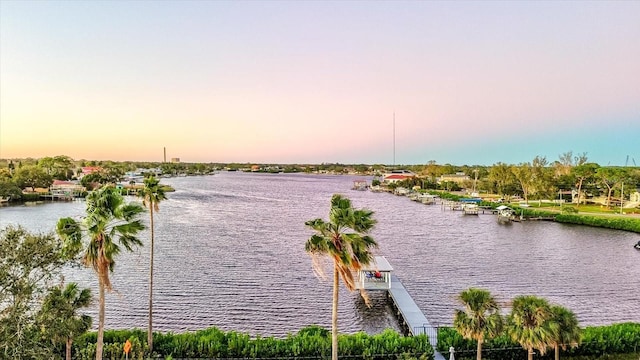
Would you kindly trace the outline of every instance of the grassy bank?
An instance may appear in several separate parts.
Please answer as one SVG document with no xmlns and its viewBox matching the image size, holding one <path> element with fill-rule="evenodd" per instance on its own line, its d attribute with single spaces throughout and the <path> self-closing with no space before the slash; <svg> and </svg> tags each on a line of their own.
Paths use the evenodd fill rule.
<svg viewBox="0 0 640 360">
<path fill-rule="evenodd" d="M 636 218 L 598 214 L 558 213 L 560 212 L 538 209 L 515 207 L 516 213 L 521 214 L 525 218 L 539 218 L 537 217 L 547 218 L 552 217 L 556 222 L 605 228 L 640 233 L 640 218 Z"/>
</svg>

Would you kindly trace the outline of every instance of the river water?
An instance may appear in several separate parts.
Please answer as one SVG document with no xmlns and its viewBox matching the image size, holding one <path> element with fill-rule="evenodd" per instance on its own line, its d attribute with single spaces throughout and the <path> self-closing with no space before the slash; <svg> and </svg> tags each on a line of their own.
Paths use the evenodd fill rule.
<svg viewBox="0 0 640 360">
<path fill-rule="evenodd" d="M 378 223 L 372 234 L 380 246 L 376 254 L 386 256 L 400 279 L 433 325 L 450 325 L 457 306 L 456 295 L 471 286 L 489 289 L 508 312 L 509 300 L 518 295 L 537 295 L 574 310 L 582 325 L 601 325 L 626 321 L 640 322 L 640 252 L 632 248 L 640 237 L 632 233 L 546 222 L 498 223 L 492 215 L 469 216 L 443 209 L 440 205 L 424 205 L 392 194 L 350 190 L 355 177 L 347 176 L 223 172 L 212 176 L 161 179 L 176 189 L 160 206 L 160 212 L 156 213 L 156 234 L 154 296 L 154 330 L 179 332 L 210 327 L 265 335 L 284 336 L 310 324 L 331 327 L 331 281 L 314 277 L 311 260 L 304 250 L 304 243 L 313 232 L 304 226 L 304 221 L 319 217 L 327 219 L 331 194 L 341 193 L 350 198 L 355 206 L 373 209 Z M 140 236 L 146 247 L 118 256 L 112 279 L 115 291 L 107 296 L 106 328 L 146 328 L 148 299 L 148 230 Z M 372 333 L 388 328 L 398 329 L 399 325 L 383 292 L 370 292 L 374 307 L 368 309 L 357 293 L 349 293 L 342 289 L 340 294 L 339 327 L 342 332 L 366 331 Z M 69 216 L 81 218 L 86 207 L 83 201 L 0 208 L 0 226 L 19 224 L 35 232 L 52 232 L 59 218 Z M 66 279 L 97 290 L 97 281 L 91 269 L 66 269 Z M 98 307 L 95 303 L 88 312 L 95 316 Z"/>
</svg>

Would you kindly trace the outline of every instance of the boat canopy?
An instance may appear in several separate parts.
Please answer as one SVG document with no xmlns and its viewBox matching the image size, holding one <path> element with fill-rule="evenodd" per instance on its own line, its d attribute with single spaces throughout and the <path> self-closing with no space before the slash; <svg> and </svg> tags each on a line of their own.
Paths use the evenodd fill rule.
<svg viewBox="0 0 640 360">
<path fill-rule="evenodd" d="M 461 198 L 459 201 L 463 203 L 478 203 L 482 201 L 482 199 L 478 198 Z"/>
<path fill-rule="evenodd" d="M 383 256 L 375 256 L 372 262 L 371 262 L 367 265 L 363 266 L 360 271 L 374 271 L 389 272 L 393 270 L 392 266 L 390 264 L 387 259 Z"/>
</svg>

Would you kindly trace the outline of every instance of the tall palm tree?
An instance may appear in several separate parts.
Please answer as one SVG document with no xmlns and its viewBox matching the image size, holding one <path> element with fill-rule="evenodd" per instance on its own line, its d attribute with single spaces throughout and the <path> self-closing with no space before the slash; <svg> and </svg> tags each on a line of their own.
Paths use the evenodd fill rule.
<svg viewBox="0 0 640 360">
<path fill-rule="evenodd" d="M 371 250 L 377 247 L 375 240 L 367 234 L 372 229 L 376 222 L 373 218 L 373 212 L 366 209 L 354 209 L 350 200 L 336 193 L 332 197 L 328 223 L 319 218 L 304 223 L 316 232 L 306 241 L 305 250 L 315 259 L 326 256 L 333 260 L 333 294 L 332 317 L 332 360 L 338 360 L 338 307 L 339 279 L 341 278 L 349 291 L 353 291 L 355 287 L 353 272 L 370 263 L 373 257 Z M 321 271 L 319 266 L 314 265 L 314 270 Z"/>
<path fill-rule="evenodd" d="M 70 283 L 65 287 L 60 286 L 52 288 L 46 296 L 38 316 L 40 326 L 45 336 L 55 342 L 65 341 L 66 347 L 66 360 L 71 360 L 71 352 L 73 339 L 87 331 L 91 327 L 92 319 L 89 315 L 78 315 L 78 311 L 83 308 L 89 306 L 92 300 L 90 289 L 79 289 L 76 283 Z"/>
<path fill-rule="evenodd" d="M 153 303 L 152 299 L 153 295 L 153 276 L 154 254 L 154 211 L 159 211 L 159 203 L 167 198 L 163 189 L 159 184 L 159 180 L 153 176 L 151 176 L 144 179 L 144 187 L 138 192 L 138 196 L 143 197 L 143 205 L 149 209 L 150 215 L 150 231 L 151 235 L 150 242 L 150 255 L 149 278 L 149 306 L 148 329 L 148 340 L 149 351 L 152 352 L 153 348 L 152 319 L 153 311 Z"/>
<path fill-rule="evenodd" d="M 555 360 L 559 360 L 559 348 L 566 350 L 567 346 L 577 347 L 581 340 L 581 330 L 577 318 L 573 312 L 561 306 L 556 305 L 551 307 L 552 319 L 557 325 L 556 331 L 553 335 L 552 342 L 555 352 Z"/>
<path fill-rule="evenodd" d="M 508 332 L 511 338 L 522 345 L 528 351 L 528 360 L 533 360 L 533 349 L 538 349 L 543 355 L 552 342 L 553 335 L 558 327 L 552 319 L 553 315 L 551 311 L 549 303 L 544 299 L 535 296 L 525 295 L 516 297 L 513 301 L 512 311 L 508 318 Z"/>
<path fill-rule="evenodd" d="M 127 204 L 120 193 L 111 185 L 92 192 L 86 197 L 86 215 L 81 223 L 72 218 L 61 218 L 57 224 L 57 232 L 64 242 L 64 249 L 68 256 L 73 257 L 81 256 L 82 261 L 85 266 L 91 266 L 98 277 L 99 299 L 98 337 L 96 347 L 96 360 L 102 360 L 105 313 L 105 290 L 112 291 L 112 286 L 108 273 L 113 272 L 115 264 L 115 258 L 121 251 L 121 246 L 129 251 L 133 251 L 133 247 L 142 245 L 141 241 L 136 237 L 137 233 L 145 228 L 138 216 L 146 210 L 139 204 Z"/>
<path fill-rule="evenodd" d="M 465 310 L 456 310 L 454 318 L 454 327 L 464 338 L 477 340 L 477 360 L 481 360 L 482 345 L 485 339 L 489 339 L 495 337 L 502 331 L 503 323 L 499 306 L 494 298 L 488 290 L 471 288 L 461 292 L 457 299 L 465 306 Z"/>
</svg>

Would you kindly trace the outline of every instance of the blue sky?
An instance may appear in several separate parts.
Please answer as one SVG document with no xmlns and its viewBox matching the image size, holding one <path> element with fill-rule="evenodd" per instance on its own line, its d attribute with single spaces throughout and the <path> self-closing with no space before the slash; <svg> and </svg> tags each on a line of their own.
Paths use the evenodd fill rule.
<svg viewBox="0 0 640 360">
<path fill-rule="evenodd" d="M 352 163 L 394 163 L 393 117 L 395 112 L 395 164 L 445 163 L 490 165 L 497 162 L 520 163 L 543 155 L 553 162 L 563 152 L 587 153 L 591 162 L 623 166 L 627 156 L 640 159 L 640 1 L 510 1 L 405 1 L 21 1 L 0 1 L 0 158 L 37 157 L 64 154 L 74 158 L 161 161 L 164 146 L 170 156 L 193 162 Z"/>
</svg>

